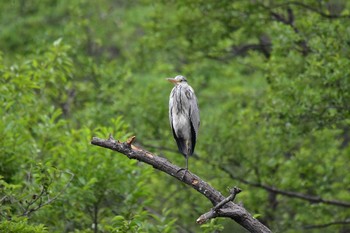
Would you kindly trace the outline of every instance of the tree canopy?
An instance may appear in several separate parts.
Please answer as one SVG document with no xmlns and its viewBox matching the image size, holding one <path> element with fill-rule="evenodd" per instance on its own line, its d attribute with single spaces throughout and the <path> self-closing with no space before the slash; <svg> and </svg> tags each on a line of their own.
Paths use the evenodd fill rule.
<svg viewBox="0 0 350 233">
<path fill-rule="evenodd" d="M 228 187 L 239 186 L 243 191 L 234 199 L 274 232 L 350 232 L 350 2 L 338 0 L 302 1 L 265 0 L 245 1 L 188 0 L 168 1 L 133 0 L 72 1 L 64 0 L 0 1 L 0 118 L 0 232 L 247 232 L 242 227 L 226 219 L 218 218 L 200 226 L 195 223 L 196 219 L 212 207 L 210 202 L 172 177 L 167 177 L 151 167 L 89 144 L 93 136 L 105 138 L 111 133 L 115 139 L 123 141 L 136 134 L 138 144 L 180 166 L 185 167 L 185 159 L 178 152 L 168 121 L 168 99 L 172 86 L 165 79 L 182 73 L 194 89 L 199 102 L 201 123 L 194 156 L 189 159 L 189 169 L 225 194 Z"/>
</svg>

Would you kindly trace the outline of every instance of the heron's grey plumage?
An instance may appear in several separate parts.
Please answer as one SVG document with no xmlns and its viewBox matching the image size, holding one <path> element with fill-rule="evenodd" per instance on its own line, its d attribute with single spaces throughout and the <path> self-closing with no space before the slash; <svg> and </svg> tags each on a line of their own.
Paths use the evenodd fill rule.
<svg viewBox="0 0 350 233">
<path fill-rule="evenodd" d="M 167 79 L 172 82 L 175 83 L 175 87 L 171 91 L 169 103 L 169 119 L 173 134 L 177 144 L 179 150 L 186 158 L 186 170 L 188 166 L 187 160 L 189 156 L 193 154 L 195 148 L 198 130 L 200 123 L 199 111 L 196 97 L 194 91 L 192 87 L 188 85 L 186 78 L 183 76 L 179 75 L 172 79 Z"/>
</svg>

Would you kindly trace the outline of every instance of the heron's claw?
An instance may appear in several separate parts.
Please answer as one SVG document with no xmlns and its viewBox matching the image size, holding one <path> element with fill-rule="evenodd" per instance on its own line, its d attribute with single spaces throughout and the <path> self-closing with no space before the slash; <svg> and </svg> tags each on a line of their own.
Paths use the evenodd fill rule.
<svg viewBox="0 0 350 233">
<path fill-rule="evenodd" d="M 184 173 L 181 179 L 182 182 L 185 176 L 187 172 L 188 174 L 188 169 L 186 168 L 181 168 L 176 172 L 178 173 L 183 170 L 184 170 Z"/>
</svg>

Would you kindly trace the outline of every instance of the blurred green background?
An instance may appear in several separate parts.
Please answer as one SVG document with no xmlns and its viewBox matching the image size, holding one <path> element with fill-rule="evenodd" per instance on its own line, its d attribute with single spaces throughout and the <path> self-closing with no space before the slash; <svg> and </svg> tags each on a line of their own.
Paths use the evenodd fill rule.
<svg viewBox="0 0 350 233">
<path fill-rule="evenodd" d="M 201 226 L 194 223 L 197 218 L 212 207 L 210 202 L 198 193 L 174 179 L 148 166 L 111 151 L 90 145 L 92 136 L 107 138 L 109 133 L 121 141 L 132 135 L 136 135 L 138 144 L 180 166 L 186 165 L 183 156 L 179 154 L 168 123 L 168 97 L 173 86 L 164 79 L 179 74 L 185 75 L 196 92 L 200 107 L 201 121 L 195 154 L 189 161 L 189 168 L 224 194 L 228 195 L 227 187 L 237 186 L 243 189 L 235 201 L 242 204 L 253 215 L 275 232 L 350 232 L 350 15 L 350 2 L 335 0 L 324 1 L 240 0 L 235 1 L 197 0 L 166 1 L 162 0 L 103 0 L 99 1 L 77 0 L 10 0 L 0 2 L 0 232 L 247 232 L 230 219 L 215 219 Z"/>
</svg>

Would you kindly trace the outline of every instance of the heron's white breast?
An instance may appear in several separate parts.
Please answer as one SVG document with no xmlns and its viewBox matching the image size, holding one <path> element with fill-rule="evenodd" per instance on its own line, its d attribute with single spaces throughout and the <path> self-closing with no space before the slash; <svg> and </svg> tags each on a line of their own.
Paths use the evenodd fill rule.
<svg viewBox="0 0 350 233">
<path fill-rule="evenodd" d="M 185 114 L 178 113 L 180 114 L 173 113 L 173 117 L 172 122 L 174 130 L 177 136 L 185 139 L 190 139 L 191 137 L 191 128 L 189 119 L 185 116 L 187 115 Z"/>
</svg>

